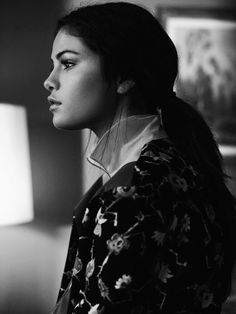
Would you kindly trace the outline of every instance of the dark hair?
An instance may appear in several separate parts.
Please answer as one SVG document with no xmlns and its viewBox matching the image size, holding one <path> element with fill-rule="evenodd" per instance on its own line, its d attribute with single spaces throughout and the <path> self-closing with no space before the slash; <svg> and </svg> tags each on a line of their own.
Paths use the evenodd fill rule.
<svg viewBox="0 0 236 314">
<path fill-rule="evenodd" d="M 170 138 L 200 174 L 204 176 L 207 185 L 220 215 L 225 232 L 225 241 L 228 248 L 229 260 L 228 268 L 230 277 L 233 264 L 233 242 L 234 218 L 234 198 L 225 185 L 226 176 L 223 171 L 222 164 L 222 157 L 211 131 L 199 112 L 180 98 L 176 97 L 173 92 L 173 86 L 178 72 L 178 58 L 175 46 L 156 18 L 142 7 L 126 2 L 110 2 L 101 4 L 95 4 L 78 8 L 59 20 L 56 30 L 56 34 L 60 29 L 66 30 L 69 34 L 77 36 L 92 50 L 100 55 L 103 65 L 105 78 L 111 81 L 116 78 L 131 79 L 136 83 L 135 92 L 146 101 L 147 113 L 155 113 L 157 106 L 161 108 L 164 128 Z M 133 106 L 138 105 L 133 100 Z"/>
</svg>

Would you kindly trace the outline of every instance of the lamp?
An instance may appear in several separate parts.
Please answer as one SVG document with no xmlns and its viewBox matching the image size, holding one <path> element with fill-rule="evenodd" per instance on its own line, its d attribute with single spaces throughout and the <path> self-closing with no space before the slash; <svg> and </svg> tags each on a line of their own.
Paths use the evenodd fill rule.
<svg viewBox="0 0 236 314">
<path fill-rule="evenodd" d="M 24 107 L 10 104 L 0 104 L 0 225 L 6 225 L 22 223 L 31 221 L 33 218 L 33 202 L 31 176 L 30 161 L 29 146 L 27 125 L 26 110 Z"/>
</svg>

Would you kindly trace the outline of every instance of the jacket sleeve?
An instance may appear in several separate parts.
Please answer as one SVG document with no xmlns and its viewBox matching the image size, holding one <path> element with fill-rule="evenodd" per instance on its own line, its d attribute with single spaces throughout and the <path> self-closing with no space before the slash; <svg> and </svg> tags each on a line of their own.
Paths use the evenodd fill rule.
<svg viewBox="0 0 236 314">
<path fill-rule="evenodd" d="M 86 272 L 86 278 L 91 288 L 98 283 L 100 293 L 100 300 L 91 313 L 133 313 L 174 313 L 178 311 L 189 313 L 194 308 L 199 311 L 204 308 L 217 306 L 213 289 L 214 273 L 219 270 L 222 257 L 220 231 L 219 227 L 214 220 L 214 210 L 210 205 L 206 205 L 201 198 L 194 179 L 195 174 L 192 168 L 179 170 L 168 163 L 162 163 L 157 172 L 157 164 L 145 163 L 137 164 L 135 169 L 138 176 L 134 181 L 138 184 L 130 186 L 119 186 L 103 193 L 99 198 L 99 209 L 95 218 L 95 227 L 93 231 L 93 242 L 91 252 L 91 258 L 87 265 Z M 203 205 L 208 209 L 207 214 L 203 214 Z"/>
</svg>

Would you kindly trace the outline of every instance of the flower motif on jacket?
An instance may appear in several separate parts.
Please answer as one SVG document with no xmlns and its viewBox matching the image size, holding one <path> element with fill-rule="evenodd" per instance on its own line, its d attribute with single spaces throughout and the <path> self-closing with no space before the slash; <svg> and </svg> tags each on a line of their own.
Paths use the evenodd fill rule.
<svg viewBox="0 0 236 314">
<path fill-rule="evenodd" d="M 209 289 L 207 285 L 201 285 L 198 289 L 196 293 L 196 297 L 198 304 L 199 302 L 202 308 L 206 308 L 210 306 L 213 302 L 213 295 Z"/>
<path fill-rule="evenodd" d="M 159 154 L 161 160 L 163 161 L 167 161 L 168 162 L 172 160 L 173 158 L 169 155 L 165 153 L 161 152 Z"/>
<path fill-rule="evenodd" d="M 156 241 L 158 246 L 162 246 L 164 242 L 165 236 L 166 234 L 162 232 L 156 231 L 154 231 L 154 235 L 153 233 L 152 238 Z"/>
<path fill-rule="evenodd" d="M 147 151 L 142 154 L 142 155 L 146 157 L 150 157 L 151 158 L 155 161 L 159 159 L 159 156 L 158 156 L 151 151 Z"/>
<path fill-rule="evenodd" d="M 202 307 L 205 308 L 206 308 L 212 304 L 213 298 L 213 294 L 209 292 L 204 292 L 202 299 Z"/>
<path fill-rule="evenodd" d="M 114 255 L 118 255 L 119 254 L 121 250 L 126 249 L 129 247 L 129 243 L 127 239 L 124 235 L 121 235 L 116 233 L 114 234 L 113 234 L 110 240 L 107 240 L 107 245 L 110 252 L 116 254 Z"/>
<path fill-rule="evenodd" d="M 135 191 L 135 187 L 133 186 L 120 186 L 114 189 L 114 197 L 117 198 L 125 197 L 129 197 L 133 195 Z"/>
<path fill-rule="evenodd" d="M 171 278 L 172 277 L 173 277 L 172 273 L 171 272 L 168 265 L 164 264 L 162 264 L 161 267 L 159 275 L 159 278 L 162 282 L 167 283 L 167 280 Z"/>
<path fill-rule="evenodd" d="M 136 217 L 138 221 L 143 221 L 145 217 L 143 213 L 141 211 L 134 217 Z"/>
<path fill-rule="evenodd" d="M 108 219 L 104 218 L 104 214 L 102 212 L 101 214 L 101 209 L 102 209 L 101 207 L 98 211 L 97 215 L 95 220 L 97 223 L 94 229 L 94 234 L 100 237 L 101 237 L 102 232 L 102 228 L 101 225 L 107 221 L 107 220 Z"/>
<path fill-rule="evenodd" d="M 97 310 L 99 306 L 99 304 L 95 304 L 97 305 L 92 306 L 88 313 L 89 314 L 98 314 L 99 312 Z"/>
<path fill-rule="evenodd" d="M 98 285 L 101 295 L 103 298 L 108 298 L 109 300 L 109 289 L 102 280 L 100 277 L 98 280 Z"/>
<path fill-rule="evenodd" d="M 177 190 L 181 190 L 185 192 L 187 191 L 187 183 L 185 179 L 180 177 L 174 173 L 170 173 L 168 177 L 169 180 L 172 186 Z"/>
<path fill-rule="evenodd" d="M 89 261 L 86 268 L 86 276 L 87 278 L 91 277 L 92 273 L 93 274 L 95 267 L 95 260 L 93 259 Z"/>
<path fill-rule="evenodd" d="M 132 280 L 130 275 L 127 275 L 123 274 L 122 277 L 117 280 L 115 285 L 115 289 L 120 289 L 124 288 L 131 283 Z"/>
<path fill-rule="evenodd" d="M 98 224 L 102 224 L 106 222 L 107 220 L 108 219 L 104 218 L 104 214 L 102 212 L 101 214 L 101 209 L 103 208 L 100 208 L 97 213 L 96 219 L 95 220 Z"/>
<path fill-rule="evenodd" d="M 182 224 L 182 229 L 185 233 L 186 232 L 190 230 L 190 218 L 188 214 L 185 214 L 182 220 L 183 226 Z"/>
<path fill-rule="evenodd" d="M 88 214 L 89 212 L 89 208 L 86 208 L 82 221 L 82 223 L 83 223 L 87 222 L 89 218 Z"/>
<path fill-rule="evenodd" d="M 81 271 L 82 267 L 82 262 L 81 260 L 77 255 L 75 260 L 74 267 L 72 270 L 72 275 L 75 276 Z"/>
<path fill-rule="evenodd" d="M 101 224 L 99 224 L 97 223 L 94 229 L 94 234 L 100 237 L 101 237 L 102 233 L 102 229 Z"/>
<path fill-rule="evenodd" d="M 150 176 L 150 174 L 148 170 L 141 170 L 136 164 L 134 167 L 135 171 L 137 171 L 141 177 Z"/>
</svg>

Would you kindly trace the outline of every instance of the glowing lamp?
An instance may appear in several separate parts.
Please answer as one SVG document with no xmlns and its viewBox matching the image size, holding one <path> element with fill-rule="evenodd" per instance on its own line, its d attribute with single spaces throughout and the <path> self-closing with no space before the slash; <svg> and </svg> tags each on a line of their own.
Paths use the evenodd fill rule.
<svg viewBox="0 0 236 314">
<path fill-rule="evenodd" d="M 8 225 L 28 222 L 33 219 L 33 202 L 31 176 L 30 159 L 28 134 L 27 125 L 26 111 L 25 107 L 8 104 L 0 104 L 0 225 Z"/>
</svg>

